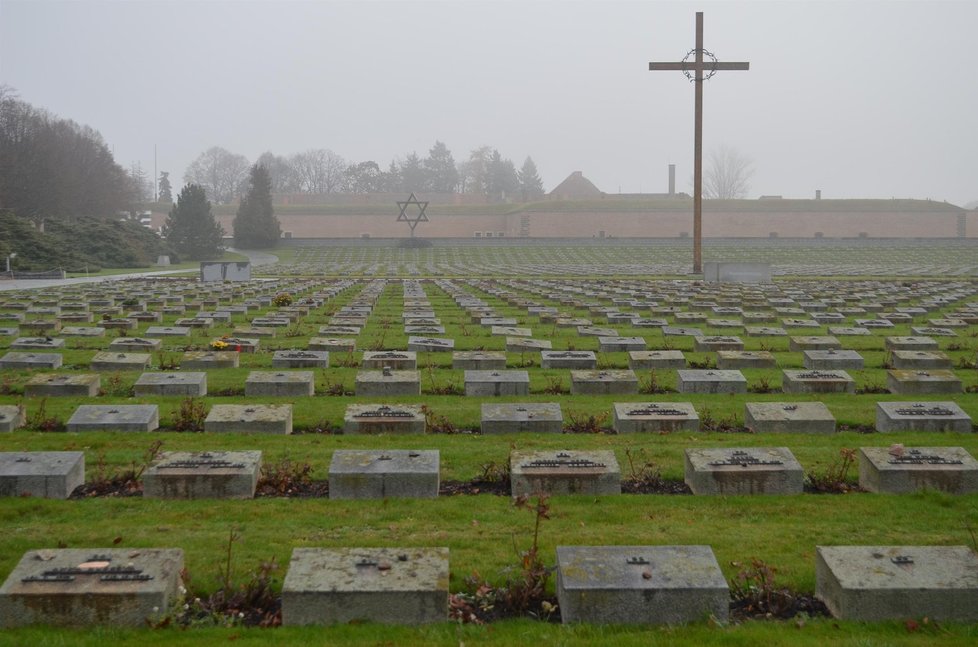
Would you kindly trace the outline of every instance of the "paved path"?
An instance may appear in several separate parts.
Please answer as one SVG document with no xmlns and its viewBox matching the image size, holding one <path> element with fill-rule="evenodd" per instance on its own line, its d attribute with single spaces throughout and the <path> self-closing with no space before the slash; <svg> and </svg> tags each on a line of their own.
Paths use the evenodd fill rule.
<svg viewBox="0 0 978 647">
<path fill-rule="evenodd" d="M 156 270 L 112 275 L 63 279 L 44 279 L 30 280 L 26 279 L 0 280 L 0 291 L 5 291 L 46 288 L 80 284 L 144 278 L 182 274 L 195 273 L 194 269 L 184 269 L 180 270 Z M 253 266 L 258 266 L 272 264 L 278 261 L 278 256 L 265 252 L 228 248 L 227 251 L 239 253 L 248 257 Z"/>
</svg>

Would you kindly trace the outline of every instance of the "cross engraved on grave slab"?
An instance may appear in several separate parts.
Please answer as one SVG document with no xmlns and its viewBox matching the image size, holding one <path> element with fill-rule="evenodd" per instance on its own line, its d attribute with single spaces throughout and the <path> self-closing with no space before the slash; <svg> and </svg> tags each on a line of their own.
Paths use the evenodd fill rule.
<svg viewBox="0 0 978 647">
<path fill-rule="evenodd" d="M 77 576 L 86 575 L 98 575 L 100 581 L 105 582 L 147 581 L 153 579 L 153 576 L 145 573 L 140 569 L 130 566 L 113 566 L 108 563 L 112 558 L 102 555 L 94 555 L 86 563 L 79 566 L 48 569 L 44 571 L 39 575 L 34 575 L 22 578 L 21 582 L 73 582 Z M 107 564 L 103 566 L 87 566 L 84 564 L 97 564 Z"/>
<path fill-rule="evenodd" d="M 764 460 L 752 455 L 745 451 L 739 450 L 733 452 L 725 459 L 707 463 L 711 466 L 738 466 L 742 467 L 772 465 L 783 465 L 783 462 L 779 460 Z"/>
<path fill-rule="evenodd" d="M 896 410 L 897 415 L 914 416 L 950 416 L 954 415 L 954 411 L 940 406 L 928 407 L 922 404 L 915 404 L 908 408 L 901 408 Z"/>
<path fill-rule="evenodd" d="M 358 418 L 378 417 L 387 418 L 413 418 L 414 416 L 413 412 L 396 409 L 386 406 L 381 406 L 376 409 L 365 411 L 355 414 L 351 417 Z"/>
<path fill-rule="evenodd" d="M 391 352 L 384 352 L 382 353 L 378 353 L 372 356 L 373 359 L 405 359 L 409 356 L 403 354 Z"/>
<path fill-rule="evenodd" d="M 414 237 L 416 225 L 420 222 L 428 222 L 428 218 L 424 213 L 429 203 L 426 201 L 422 202 L 418 200 L 412 191 L 408 200 L 403 202 L 399 201 L 397 202 L 400 212 L 396 222 L 408 222 L 410 229 L 412 238 Z M 407 210 L 412 205 L 418 207 L 418 214 L 415 216 L 408 215 Z"/>
<path fill-rule="evenodd" d="M 589 459 L 571 459 L 568 454 L 563 453 L 559 453 L 555 459 L 536 459 L 526 463 L 520 464 L 522 468 L 538 469 L 568 467 L 569 468 L 602 468 L 607 466 L 603 463 L 596 462 Z"/>
<path fill-rule="evenodd" d="M 963 464 L 961 460 L 951 459 L 934 454 L 929 455 L 921 453 L 920 450 L 912 449 L 906 453 L 892 458 L 887 463 L 897 465 L 921 465 L 925 464 L 932 465 L 959 465 Z"/>
<path fill-rule="evenodd" d="M 162 463 L 158 465 L 158 469 L 197 469 L 201 468 L 214 469 L 241 469 L 245 468 L 245 464 L 241 463 L 234 463 L 227 460 L 214 458 L 212 454 L 206 453 L 202 453 L 199 458 L 195 459 L 174 460 L 167 463 Z"/>
<path fill-rule="evenodd" d="M 644 408 L 638 408 L 627 411 L 627 415 L 632 416 L 648 416 L 652 415 L 663 416 L 685 416 L 689 413 L 678 409 L 672 408 L 661 408 L 655 405 L 651 405 L 650 407 Z"/>
<path fill-rule="evenodd" d="M 812 371 L 804 372 L 797 374 L 798 379 L 841 379 L 841 376 L 835 373 L 818 371 L 817 369 Z"/>
</svg>

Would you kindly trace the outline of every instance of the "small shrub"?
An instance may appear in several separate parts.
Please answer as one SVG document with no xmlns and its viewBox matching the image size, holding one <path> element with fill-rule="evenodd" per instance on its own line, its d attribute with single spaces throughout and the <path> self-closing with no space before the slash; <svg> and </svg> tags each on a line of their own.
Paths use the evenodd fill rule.
<svg viewBox="0 0 978 647">
<path fill-rule="evenodd" d="M 769 379 L 765 375 L 758 378 L 757 383 L 750 388 L 749 391 L 755 393 L 770 393 L 774 390 L 770 383 Z"/>
<path fill-rule="evenodd" d="M 625 450 L 629 472 L 624 479 L 639 484 L 657 485 L 662 483 L 661 471 L 657 464 L 646 458 L 646 454 L 645 449 L 640 449 L 634 453 L 629 447 Z"/>
<path fill-rule="evenodd" d="M 647 377 L 641 380 L 639 388 L 639 392 L 643 394 L 660 394 L 672 392 L 673 390 L 659 383 L 656 371 L 654 369 L 649 372 Z"/>
<path fill-rule="evenodd" d="M 724 418 L 715 418 L 712 411 L 709 407 L 704 407 L 699 415 L 700 419 L 700 427 L 702 431 L 723 433 L 744 432 L 749 431 L 739 425 L 734 414 Z"/>
<path fill-rule="evenodd" d="M 748 616 L 766 616 L 783 617 L 791 612 L 796 598 L 789 589 L 776 587 L 775 580 L 777 570 L 759 559 L 753 558 L 748 566 L 737 562 L 732 562 L 733 566 L 741 568 L 730 581 L 730 593 L 733 606 L 741 613 Z"/>
<path fill-rule="evenodd" d="M 426 405 L 422 405 L 421 410 L 425 417 L 427 433 L 455 434 L 461 431 L 449 420 L 444 416 L 435 413 L 431 408 Z"/>
<path fill-rule="evenodd" d="M 561 394 L 566 394 L 570 392 L 568 387 L 564 386 L 563 379 L 561 376 L 546 376 L 547 385 L 543 389 L 544 393 L 556 395 Z"/>
<path fill-rule="evenodd" d="M 133 461 L 128 468 L 118 469 L 110 473 L 106 465 L 104 453 L 100 452 L 97 457 L 94 470 L 84 485 L 80 486 L 72 496 L 90 497 L 99 496 L 130 496 L 142 494 L 141 476 L 152 463 L 159 458 L 163 441 L 157 440 L 149 445 L 140 462 Z"/>
<path fill-rule="evenodd" d="M 287 457 L 275 463 L 264 462 L 261 468 L 256 490 L 263 495 L 282 496 L 287 496 L 307 489 L 311 482 L 312 464 L 302 461 L 295 461 Z"/>
<path fill-rule="evenodd" d="M 481 465 L 482 472 L 480 480 L 492 483 L 509 483 L 511 475 L 510 472 L 510 465 L 507 463 L 498 463 L 494 461 L 490 461 Z"/>
<path fill-rule="evenodd" d="M 180 432 L 202 432 L 204 429 L 204 424 L 207 414 L 207 410 L 204 402 L 193 397 L 187 397 L 182 400 L 173 425 L 174 430 Z"/>
<path fill-rule="evenodd" d="M 28 418 L 26 422 L 26 427 L 32 431 L 43 432 L 62 432 L 66 430 L 66 423 L 53 415 L 48 415 L 46 408 L 46 398 L 42 398 L 38 403 L 34 411 Z"/>
<path fill-rule="evenodd" d="M 602 413 L 595 415 L 576 412 L 569 412 L 568 416 L 570 421 L 563 428 L 564 433 L 609 433 L 613 430 L 605 427 L 609 413 Z"/>
<path fill-rule="evenodd" d="M 849 473 L 855 462 L 856 450 L 851 448 L 842 448 L 837 457 L 824 473 L 808 472 L 806 475 L 811 491 L 818 493 L 844 493 L 859 491 L 859 487 L 851 482 Z"/>
<path fill-rule="evenodd" d="M 294 301 L 293 296 L 287 292 L 283 292 L 276 295 L 272 300 L 272 304 L 277 307 L 286 307 L 291 305 Z"/>
<path fill-rule="evenodd" d="M 173 355 L 161 351 L 157 353 L 159 370 L 164 371 L 179 369 L 179 360 Z"/>
</svg>

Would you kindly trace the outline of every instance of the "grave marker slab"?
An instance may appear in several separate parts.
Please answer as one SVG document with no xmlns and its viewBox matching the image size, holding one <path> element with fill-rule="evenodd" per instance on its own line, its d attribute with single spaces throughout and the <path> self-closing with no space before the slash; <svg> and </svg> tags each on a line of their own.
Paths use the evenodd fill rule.
<svg viewBox="0 0 978 647">
<path fill-rule="evenodd" d="M 209 351 L 189 351 L 184 353 L 180 363 L 180 369 L 203 369 L 238 368 L 240 361 L 240 356 L 239 352 L 232 350 L 211 350 Z"/>
<path fill-rule="evenodd" d="M 408 350 L 414 351 L 433 352 L 449 352 L 454 350 L 455 343 L 453 339 L 412 336 L 408 336 Z"/>
<path fill-rule="evenodd" d="M 456 370 L 479 370 L 483 371 L 492 370 L 501 370 L 506 368 L 506 356 L 504 352 L 492 351 L 455 351 L 452 356 L 452 368 Z"/>
<path fill-rule="evenodd" d="M 354 404 L 349 404 L 345 410 L 343 434 L 380 434 L 384 433 L 401 434 L 424 434 L 426 430 L 426 422 L 425 415 L 420 406 L 416 405 Z"/>
<path fill-rule="evenodd" d="M 0 433 L 9 432 L 26 425 L 26 417 L 24 408 L 16 405 L 0 405 Z"/>
<path fill-rule="evenodd" d="M 42 498 L 67 499 L 76 488 L 84 483 L 85 471 L 84 453 L 79 451 L 64 451 L 46 452 L 0 452 L 0 497 L 27 496 Z"/>
<path fill-rule="evenodd" d="M 413 351 L 364 351 L 360 366 L 364 369 L 374 369 L 378 370 L 382 369 L 386 366 L 394 370 L 417 370 L 417 353 Z M 505 355 L 502 362 L 505 364 Z"/>
<path fill-rule="evenodd" d="M 217 404 L 212 406 L 204 422 L 204 431 L 210 433 L 255 433 L 292 434 L 292 404 L 264 404 L 230 405 Z"/>
<path fill-rule="evenodd" d="M 747 393 L 747 380 L 739 370 L 723 370 L 685 369 L 678 371 L 678 392 L 683 393 Z"/>
<path fill-rule="evenodd" d="M 830 434 L 836 432 L 836 420 L 826 405 L 820 402 L 754 402 L 745 404 L 745 426 L 756 433 L 799 433 Z"/>
<path fill-rule="evenodd" d="M 245 386 L 245 395 L 251 397 L 310 396 L 314 395 L 315 382 L 313 371 L 251 371 L 246 379 Z"/>
<path fill-rule="evenodd" d="M 650 433 L 658 433 L 682 431 L 697 432 L 700 428 L 700 420 L 692 404 L 687 402 L 670 402 L 654 403 L 650 402 L 632 403 L 613 403 L 613 427 L 618 434 L 643 432 Z"/>
<path fill-rule="evenodd" d="M 144 333 L 144 337 L 154 338 L 177 337 L 184 337 L 190 335 L 192 329 L 188 327 L 168 326 L 150 326 Z"/>
<path fill-rule="evenodd" d="M 744 343 L 739 337 L 733 336 L 705 336 L 694 337 L 694 352 L 701 352 L 732 351 L 742 351 L 744 348 Z"/>
<path fill-rule="evenodd" d="M 405 498 L 434 498 L 438 496 L 440 455 L 438 450 L 335 450 L 329 468 L 329 498 L 334 499 L 375 499 L 392 497 Z"/>
<path fill-rule="evenodd" d="M 356 349 L 356 340 L 344 338 L 330 338 L 312 337 L 309 342 L 308 349 L 315 351 L 329 351 L 339 353 L 353 353 Z"/>
<path fill-rule="evenodd" d="M 136 337 L 130 338 L 124 337 L 112 340 L 109 345 L 109 351 L 120 351 L 124 352 L 133 351 L 141 352 L 146 351 L 158 351 L 161 347 L 162 343 L 160 339 L 148 339 Z"/>
<path fill-rule="evenodd" d="M 618 624 L 682 624 L 713 618 L 722 623 L 728 618 L 729 589 L 710 546 L 557 546 L 557 597 L 563 623 Z"/>
<path fill-rule="evenodd" d="M 529 395 L 529 373 L 524 370 L 504 370 L 500 371 L 466 370 L 464 374 L 465 395 L 471 397 L 486 397 L 524 395 Z"/>
<path fill-rule="evenodd" d="M 329 353 L 325 351 L 283 350 L 279 350 L 274 352 L 272 360 L 272 367 L 284 369 L 297 368 L 328 368 L 329 364 Z"/>
<path fill-rule="evenodd" d="M 42 374 L 31 377 L 25 385 L 25 396 L 30 397 L 95 397 L 100 387 L 100 376 L 96 374 L 64 374 L 60 375 Z"/>
<path fill-rule="evenodd" d="M 685 482 L 695 494 L 704 495 L 802 494 L 804 474 L 801 466 L 787 447 L 768 448 L 710 448 L 685 450 Z"/>
<path fill-rule="evenodd" d="M 948 401 L 937 401 L 933 402 L 876 402 L 876 429 L 882 433 L 904 431 L 955 432 L 966 433 L 972 431 L 972 421 L 969 415 L 954 402 Z"/>
<path fill-rule="evenodd" d="M 821 370 L 862 370 L 865 365 L 864 358 L 857 352 L 853 350 L 840 350 L 831 349 L 827 350 L 803 350 L 803 365 L 806 369 Z"/>
<path fill-rule="evenodd" d="M 17 370 L 29 370 L 52 369 L 61 368 L 64 359 L 60 353 L 7 352 L 3 357 L 0 357 L 0 369 Z"/>
<path fill-rule="evenodd" d="M 183 551 L 179 549 L 151 548 L 116 548 L 30 550 L 25 554 L 0 589 L 0 627 L 16 627 L 37 624 L 64 626 L 108 625 L 134 627 L 145 627 L 147 620 L 162 617 L 176 597 L 184 564 Z"/>
<path fill-rule="evenodd" d="M 158 460 L 147 468 L 143 476 L 143 496 L 147 498 L 170 499 L 203 499 L 207 498 L 230 499 L 249 499 L 254 497 L 261 466 L 262 451 L 222 451 L 200 452 L 172 451 L 162 453 Z"/>
<path fill-rule="evenodd" d="M 859 485 L 870 492 L 899 494 L 928 490 L 934 490 L 955 494 L 978 493 L 978 463 L 963 447 L 907 447 L 896 445 L 891 447 L 861 447 L 859 451 Z"/>
<path fill-rule="evenodd" d="M 893 336 L 885 338 L 885 348 L 890 351 L 899 350 L 938 350 L 938 345 L 937 341 L 929 337 L 921 336 Z"/>
<path fill-rule="evenodd" d="M 542 493 L 558 495 L 567 494 L 611 495 L 621 493 L 621 470 L 613 452 L 600 450 L 590 451 L 562 451 L 545 450 L 541 451 L 512 451 L 510 455 L 511 489 L 512 497 Z"/>
<path fill-rule="evenodd" d="M 147 353 L 131 353 L 107 351 L 102 351 L 95 354 L 92 359 L 90 365 L 90 370 L 101 371 L 115 371 L 144 370 L 150 367 L 151 359 L 151 354 Z"/>
<path fill-rule="evenodd" d="M 507 433 L 561 433 L 563 420 L 560 403 L 532 403 L 502 404 L 482 403 L 481 408 L 481 430 L 482 434 Z"/>
<path fill-rule="evenodd" d="M 355 383 L 355 392 L 357 396 L 380 397 L 411 395 L 420 395 L 420 375 L 418 371 L 404 370 L 393 370 L 385 368 L 380 371 L 370 371 L 362 370 L 357 373 Z"/>
<path fill-rule="evenodd" d="M 820 370 L 814 369 L 796 370 L 782 369 L 782 388 L 785 393 L 855 393 L 855 382 L 845 370 Z"/>
<path fill-rule="evenodd" d="M 840 350 L 842 346 L 838 339 L 832 336 L 793 336 L 789 338 L 789 351 L 793 352 L 797 352 L 819 350 Z"/>
<path fill-rule="evenodd" d="M 599 336 L 599 352 L 618 352 L 641 351 L 646 349 L 646 342 L 644 338 L 636 336 L 632 337 L 622 336 Z"/>
<path fill-rule="evenodd" d="M 66 342 L 62 339 L 45 337 L 29 337 L 25 338 L 17 338 L 11 344 L 10 349 L 15 350 L 52 349 L 64 348 Z"/>
<path fill-rule="evenodd" d="M 736 370 L 745 369 L 772 368 L 776 368 L 776 360 L 772 352 L 766 351 L 721 350 L 717 352 L 717 368 L 720 370 Z"/>
<path fill-rule="evenodd" d="M 890 352 L 890 358 L 893 368 L 900 369 L 952 369 L 952 361 L 948 355 L 940 351 L 920 351 L 896 350 Z"/>
<path fill-rule="evenodd" d="M 572 394 L 638 394 L 638 377 L 632 369 L 609 369 L 607 370 L 571 370 L 571 385 L 570 390 Z"/>
<path fill-rule="evenodd" d="M 890 392 L 896 394 L 922 394 L 961 393 L 963 389 L 961 379 L 951 370 L 942 369 L 922 370 L 890 369 L 887 373 L 887 387 Z"/>
<path fill-rule="evenodd" d="M 203 372 L 168 372 L 154 373 L 148 372 L 140 375 L 133 387 L 134 393 L 137 397 L 154 396 L 182 396 L 199 397 L 207 394 L 207 374 Z"/>
<path fill-rule="evenodd" d="M 532 352 L 552 349 L 552 342 L 549 340 L 542 340 L 520 337 L 507 337 L 505 341 L 505 347 L 507 352 Z"/>
<path fill-rule="evenodd" d="M 67 423 L 67 432 L 102 431 L 135 432 L 147 432 L 156 430 L 159 426 L 159 415 L 157 405 L 114 405 L 80 405 L 71 416 Z"/>
<path fill-rule="evenodd" d="M 443 622 L 448 619 L 449 596 L 449 548 L 294 548 L 282 591 L 282 622 L 284 626 L 321 625 L 367 621 L 388 624 L 414 625 Z"/>
<path fill-rule="evenodd" d="M 629 367 L 633 370 L 649 369 L 654 370 L 669 370 L 682 369 L 686 367 L 686 361 L 682 351 L 674 350 L 655 350 L 651 351 L 629 351 Z"/>
</svg>

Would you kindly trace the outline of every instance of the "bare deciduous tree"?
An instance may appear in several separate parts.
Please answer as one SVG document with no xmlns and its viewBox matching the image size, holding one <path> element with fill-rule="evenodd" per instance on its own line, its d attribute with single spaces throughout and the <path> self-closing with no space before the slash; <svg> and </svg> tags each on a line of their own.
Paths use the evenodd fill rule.
<svg viewBox="0 0 978 647">
<path fill-rule="evenodd" d="M 339 155 L 328 149 L 313 149 L 305 152 L 292 155 L 289 159 L 300 192 L 315 194 L 327 194 L 342 191 L 347 165 L 346 161 Z"/>
<path fill-rule="evenodd" d="M 714 199 L 741 199 L 746 197 L 750 187 L 749 182 L 754 172 L 753 161 L 736 150 L 725 145 L 721 145 L 710 154 L 708 166 L 704 172 L 703 183 L 703 191 L 704 197 Z"/>
<path fill-rule="evenodd" d="M 204 188 L 209 199 L 218 203 L 227 203 L 240 194 L 250 167 L 248 160 L 242 155 L 232 153 L 223 148 L 215 146 L 207 150 L 192 162 L 185 172 L 184 179 L 188 184 L 196 184 Z"/>
</svg>

